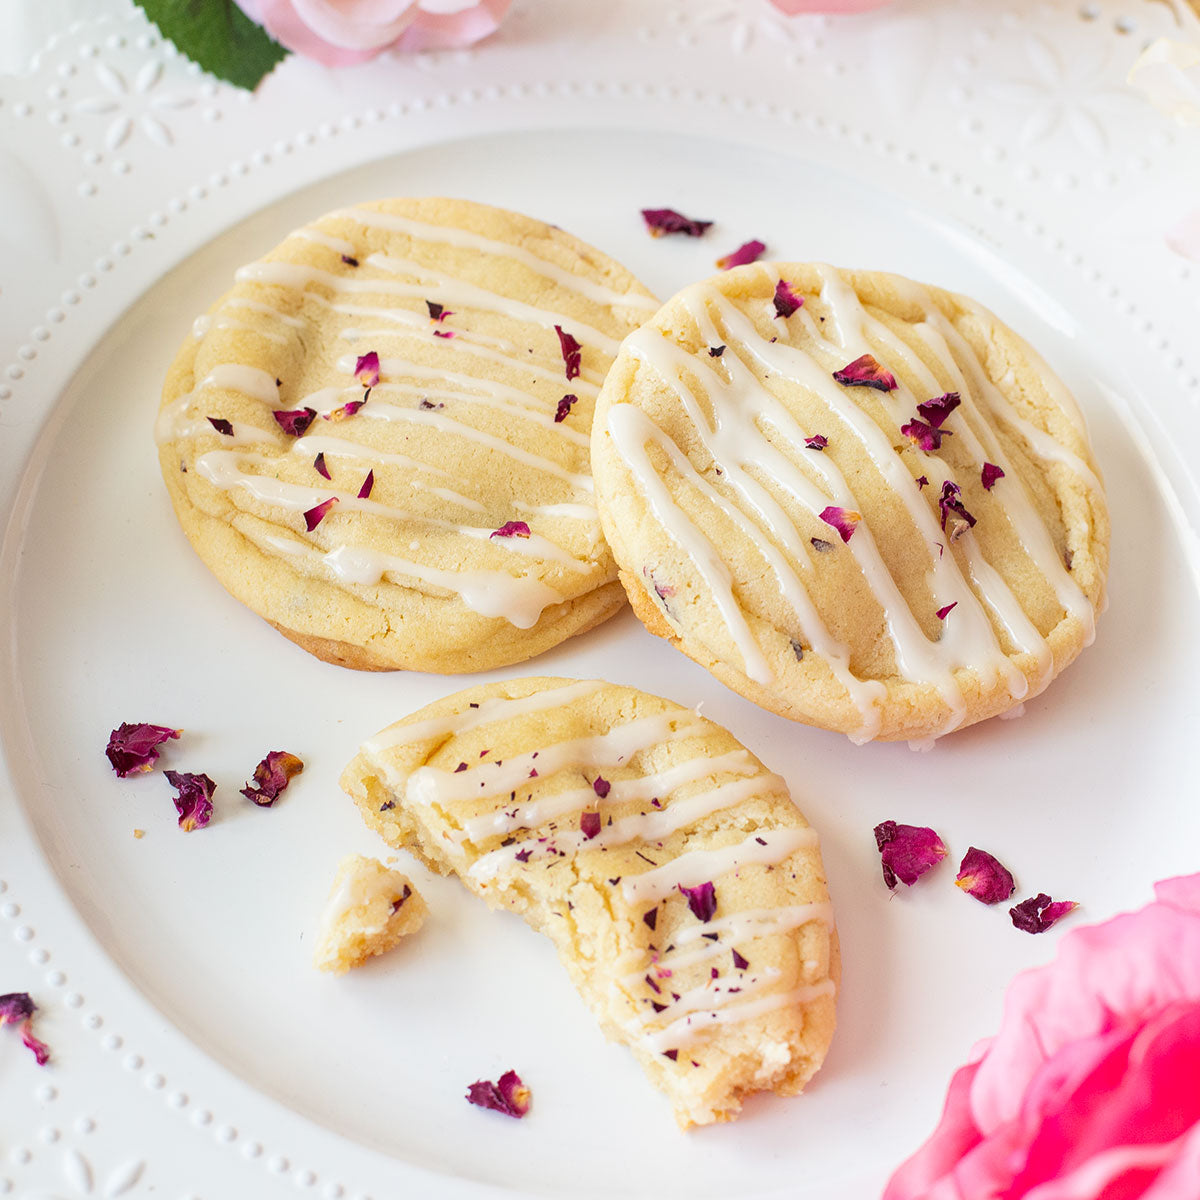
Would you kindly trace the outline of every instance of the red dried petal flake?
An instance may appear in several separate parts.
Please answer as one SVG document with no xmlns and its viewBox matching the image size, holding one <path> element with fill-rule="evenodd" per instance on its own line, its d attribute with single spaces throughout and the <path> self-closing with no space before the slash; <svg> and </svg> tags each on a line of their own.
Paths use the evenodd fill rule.
<svg viewBox="0 0 1200 1200">
<path fill-rule="evenodd" d="M 930 828 L 899 824 L 894 821 L 885 821 L 875 827 L 874 834 L 881 857 L 881 863 L 884 880 L 889 889 L 894 889 L 898 880 L 910 886 L 946 856 L 948 851 L 938 834 Z"/>
<path fill-rule="evenodd" d="M 749 961 L 735 949 L 731 950 L 734 968 L 745 971 L 749 966 Z"/>
<path fill-rule="evenodd" d="M 573 405 L 578 402 L 578 397 L 573 394 L 565 394 L 558 403 L 554 419 L 555 423 L 560 423 L 566 419 L 570 412 Z"/>
<path fill-rule="evenodd" d="M 7 1024 L 20 1025 L 23 1044 L 34 1054 L 38 1066 L 45 1065 L 50 1056 L 49 1048 L 32 1034 L 32 1017 L 37 1008 L 28 993 L 11 993 L 0 996 L 0 1026 Z"/>
<path fill-rule="evenodd" d="M 984 489 L 990 491 L 996 482 L 1005 476 L 1005 472 L 999 467 L 993 464 L 985 462 L 982 466 L 981 473 L 981 482 Z"/>
<path fill-rule="evenodd" d="M 440 322 L 456 314 L 453 311 L 445 309 L 443 305 L 439 303 L 426 300 L 425 303 L 431 320 Z"/>
<path fill-rule="evenodd" d="M 581 371 L 581 345 L 571 334 L 564 332 L 561 326 L 555 324 L 554 328 L 559 340 L 561 353 L 566 367 L 566 377 L 568 381 L 579 376 Z"/>
<path fill-rule="evenodd" d="M 611 790 L 611 783 L 601 776 L 597 776 L 592 785 L 593 790 L 598 797 L 602 799 L 606 798 L 609 794 Z"/>
<path fill-rule="evenodd" d="M 945 532 L 947 519 L 950 513 L 956 514 L 969 527 L 974 526 L 976 520 L 965 508 L 961 502 L 961 491 L 960 486 L 948 480 L 943 483 L 938 503 L 941 514 L 941 527 Z"/>
<path fill-rule="evenodd" d="M 757 261 L 766 250 L 766 244 L 756 239 L 745 242 L 734 251 L 717 259 L 715 265 L 722 270 L 726 270 Z"/>
<path fill-rule="evenodd" d="M 206 418 L 214 429 L 221 435 L 232 437 L 234 432 L 233 427 L 230 421 L 224 418 L 210 417 Z"/>
<path fill-rule="evenodd" d="M 787 281 L 780 279 L 777 284 L 773 298 L 776 315 L 782 318 L 788 318 L 804 304 L 804 299 L 793 292 L 790 285 Z"/>
<path fill-rule="evenodd" d="M 917 406 L 918 415 L 935 428 L 940 428 L 945 420 L 961 403 L 960 394 L 949 392 L 922 403 Z"/>
<path fill-rule="evenodd" d="M 304 765 L 301 759 L 291 753 L 282 751 L 272 751 L 255 767 L 253 784 L 249 784 L 240 791 L 244 796 L 260 807 L 270 807 L 285 789 L 292 778 L 302 772 Z"/>
<path fill-rule="evenodd" d="M 504 538 L 513 537 L 528 538 L 532 535 L 528 524 L 522 521 L 509 521 L 491 533 L 490 538 Z"/>
<path fill-rule="evenodd" d="M 312 532 L 322 521 L 332 506 L 338 502 L 338 497 L 331 497 L 303 513 L 307 531 Z"/>
<path fill-rule="evenodd" d="M 844 543 L 848 542 L 853 534 L 856 526 L 862 519 L 861 514 L 854 510 L 850 510 L 835 506 L 827 506 L 819 515 L 821 520 L 836 529 Z"/>
<path fill-rule="evenodd" d="M 303 435 L 317 415 L 316 410 L 310 407 L 306 407 L 296 410 L 273 410 L 273 417 L 286 435 L 294 437 L 299 437 Z"/>
<path fill-rule="evenodd" d="M 940 449 L 943 436 L 952 436 L 951 431 L 945 431 L 919 420 L 915 419 L 901 426 L 900 432 L 922 450 L 928 452 Z"/>
<path fill-rule="evenodd" d="M 1032 934 L 1038 934 L 1046 931 L 1063 916 L 1074 910 L 1079 905 L 1072 901 L 1053 901 L 1045 892 L 1023 901 L 1009 910 L 1013 925 L 1019 930 Z"/>
<path fill-rule="evenodd" d="M 211 819 L 213 808 L 211 797 L 217 784 L 205 774 L 185 773 L 166 771 L 165 776 L 179 794 L 172 799 L 179 815 L 178 826 L 186 832 L 207 826 Z"/>
<path fill-rule="evenodd" d="M 118 776 L 124 778 L 136 773 L 149 771 L 158 758 L 157 747 L 166 741 L 180 737 L 181 730 L 147 724 L 122 723 L 119 727 L 111 732 L 105 753 Z"/>
<path fill-rule="evenodd" d="M 894 376 L 882 367 L 871 354 L 864 354 L 838 371 L 833 372 L 834 380 L 845 386 L 862 386 L 889 392 L 897 387 L 897 382 Z"/>
<path fill-rule="evenodd" d="M 362 385 L 369 388 L 378 384 L 380 379 L 380 362 L 378 353 L 370 350 L 368 353 L 357 357 L 355 368 L 355 376 Z"/>
<path fill-rule="evenodd" d="M 828 445 L 828 439 L 823 435 L 815 435 L 805 439 L 805 444 L 807 448 L 819 451 L 823 451 Z"/>
<path fill-rule="evenodd" d="M 532 848 L 527 847 L 515 853 L 514 857 L 517 862 L 525 863 L 528 862 L 532 852 Z"/>
<path fill-rule="evenodd" d="M 598 835 L 601 829 L 601 814 L 597 811 L 586 811 L 581 814 L 580 828 L 586 840 L 590 840 Z"/>
<path fill-rule="evenodd" d="M 313 464 L 315 470 L 327 480 L 331 479 L 330 473 L 326 465 L 324 452 L 319 452 L 316 457 Z"/>
<path fill-rule="evenodd" d="M 335 422 L 341 421 L 354 415 L 366 404 L 368 397 L 364 396 L 362 400 L 351 401 L 325 414 L 323 419 Z"/>
<path fill-rule="evenodd" d="M 357 494 L 358 499 L 365 499 L 369 498 L 374 484 L 374 479 L 373 468 L 368 472 Z"/>
<path fill-rule="evenodd" d="M 469 1086 L 465 1097 L 471 1105 L 499 1112 L 514 1118 L 520 1118 L 528 1113 L 531 1102 L 531 1093 L 514 1070 L 504 1073 L 497 1082 L 477 1081 Z"/>
<path fill-rule="evenodd" d="M 687 899 L 689 907 L 696 918 L 703 922 L 707 922 L 715 915 L 717 904 L 714 884 L 710 881 L 691 888 L 681 885 L 677 885 L 678 889 Z"/>
<path fill-rule="evenodd" d="M 655 931 L 657 921 L 658 909 L 657 904 L 655 907 L 648 910 L 643 914 L 643 921 L 651 931 Z"/>
<path fill-rule="evenodd" d="M 457 336 L 454 331 L 438 330 L 433 330 L 433 336 L 445 339 L 452 339 Z"/>
<path fill-rule="evenodd" d="M 1015 881 L 1011 873 L 990 853 L 971 847 L 962 860 L 955 882 L 957 886 L 984 904 L 991 905 L 1009 899 L 1015 890 Z"/>
<path fill-rule="evenodd" d="M 939 620 L 945 620 L 946 616 L 957 606 L 957 602 L 951 602 L 951 603 L 940 608 L 936 611 L 936 615 Z"/>
<path fill-rule="evenodd" d="M 915 481 L 919 490 L 922 490 L 929 485 L 929 481 L 927 477 L 921 474 Z"/>
<path fill-rule="evenodd" d="M 342 253 L 341 260 L 343 263 L 352 267 L 359 267 L 359 261 L 356 257 Z"/>
<path fill-rule="evenodd" d="M 700 237 L 714 222 L 687 218 L 675 210 L 665 209 L 642 209 L 641 214 L 650 234 L 656 237 L 672 234 L 680 234 L 692 237 Z"/>
</svg>

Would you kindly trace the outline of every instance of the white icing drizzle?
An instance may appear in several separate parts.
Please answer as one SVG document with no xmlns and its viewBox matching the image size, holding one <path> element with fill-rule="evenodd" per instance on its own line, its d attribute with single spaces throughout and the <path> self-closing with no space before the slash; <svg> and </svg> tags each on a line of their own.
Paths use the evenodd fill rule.
<svg viewBox="0 0 1200 1200">
<path fill-rule="evenodd" d="M 783 861 L 801 848 L 817 846 L 817 833 L 812 828 L 789 828 L 764 831 L 750 835 L 742 841 L 714 850 L 696 850 L 679 856 L 669 863 L 623 879 L 621 885 L 623 896 L 627 903 L 657 901 L 674 892 L 677 887 L 694 887 L 749 865 L 773 866 Z"/>
<path fill-rule="evenodd" d="M 310 226 L 306 226 L 295 231 L 291 236 L 319 244 L 342 255 L 355 257 L 355 248 L 353 242 L 327 234 Z"/>
</svg>

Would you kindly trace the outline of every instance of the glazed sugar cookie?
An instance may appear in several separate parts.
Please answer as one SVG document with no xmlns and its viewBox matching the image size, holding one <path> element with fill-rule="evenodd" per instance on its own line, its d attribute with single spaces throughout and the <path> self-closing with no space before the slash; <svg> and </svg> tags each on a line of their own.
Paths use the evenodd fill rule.
<svg viewBox="0 0 1200 1200">
<path fill-rule="evenodd" d="M 246 266 L 180 350 L 166 381 L 157 430 L 163 474 L 180 522 L 197 552 L 226 588 L 288 637 L 321 658 L 360 669 L 480 670 L 523 660 L 607 619 L 625 599 L 596 514 L 589 464 L 589 431 L 595 396 L 621 339 L 658 305 L 625 269 L 568 234 L 533 219 L 462 200 L 389 200 L 334 212 L 297 231 L 261 261 Z"/>
<path fill-rule="evenodd" d="M 609 1037 L 630 1046 L 654 1083 L 669 1095 L 681 1126 L 732 1119 L 749 1092 L 797 1093 L 820 1066 L 833 1033 L 837 949 L 817 839 L 790 799 L 785 785 L 722 728 L 669 701 L 601 682 L 535 678 L 486 685 L 436 702 L 368 740 L 341 779 L 369 825 L 440 872 L 453 873 L 492 907 L 511 909 L 552 939 L 575 984 Z"/>
<path fill-rule="evenodd" d="M 1080 412 L 1072 398 L 1035 352 L 987 311 L 966 298 L 890 275 L 794 264 L 755 264 L 686 288 L 626 341 L 603 389 L 593 426 L 593 466 L 603 524 L 633 606 L 643 622 L 750 700 L 793 719 L 845 733 L 857 743 L 875 738 L 922 742 L 1010 709 L 1041 691 L 1089 643 L 1104 593 L 1109 533 L 1106 505 Z"/>
</svg>

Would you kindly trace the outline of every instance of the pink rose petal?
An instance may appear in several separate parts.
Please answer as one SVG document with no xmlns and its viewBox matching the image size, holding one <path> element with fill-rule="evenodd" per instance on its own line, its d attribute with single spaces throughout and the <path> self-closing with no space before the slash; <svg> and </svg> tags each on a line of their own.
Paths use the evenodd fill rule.
<svg viewBox="0 0 1200 1200">
<path fill-rule="evenodd" d="M 1009 899 L 1015 890 L 1015 882 L 1011 873 L 990 853 L 971 846 L 962 860 L 955 882 L 957 886 L 983 903 L 990 905 Z"/>
<path fill-rule="evenodd" d="M 993 464 L 985 462 L 982 467 L 981 472 L 981 483 L 985 490 L 991 490 L 997 480 L 1004 477 L 1005 473 L 1001 468 Z"/>
<path fill-rule="evenodd" d="M 940 608 L 936 611 L 936 615 L 939 620 L 945 620 L 946 616 L 957 606 L 957 602 L 951 602 L 951 603 Z"/>
<path fill-rule="evenodd" d="M 373 350 L 357 358 L 355 368 L 355 378 L 365 387 L 373 387 L 379 383 L 380 377 L 380 362 L 378 353 Z"/>
<path fill-rule="evenodd" d="M 714 884 L 710 881 L 693 887 L 686 887 L 682 885 L 677 885 L 679 891 L 686 897 L 690 910 L 697 919 L 703 922 L 709 921 L 715 915 L 717 904 Z"/>
<path fill-rule="evenodd" d="M 732 252 L 717 259 L 715 265 L 722 270 L 726 270 L 757 261 L 766 250 L 766 244 L 756 239 L 744 243 Z"/>
<path fill-rule="evenodd" d="M 1072 901 L 1063 901 L 1053 902 L 1050 896 L 1044 893 L 1040 893 L 1021 902 L 1009 910 L 1013 925 L 1019 930 L 1033 934 L 1045 932 L 1060 918 L 1078 907 L 1077 903 Z"/>
<path fill-rule="evenodd" d="M 950 514 L 954 514 L 969 527 L 974 526 L 976 522 L 975 518 L 968 512 L 961 502 L 961 490 L 957 484 L 947 480 L 943 484 L 938 503 L 941 514 L 941 527 L 945 532 L 947 520 Z"/>
<path fill-rule="evenodd" d="M 564 332 L 561 326 L 555 324 L 554 328 L 560 343 L 560 348 L 566 370 L 566 377 L 569 381 L 579 376 L 581 371 L 581 345 L 571 334 Z"/>
<path fill-rule="evenodd" d="M 874 834 L 881 857 L 881 863 L 884 880 L 890 890 L 895 888 L 897 880 L 911 886 L 949 853 L 937 832 L 928 827 L 917 827 L 886 820 L 875 827 Z"/>
<path fill-rule="evenodd" d="M 512 537 L 527 538 L 531 536 L 530 528 L 526 522 L 520 521 L 509 521 L 491 533 L 489 538 L 507 538 Z"/>
<path fill-rule="evenodd" d="M 331 497 L 303 513 L 307 531 L 312 532 L 322 521 L 332 506 L 338 502 L 338 497 Z"/>
<path fill-rule="evenodd" d="M 323 415 L 323 419 L 334 422 L 338 422 L 353 416 L 367 403 L 368 395 L 361 400 L 351 401 Z"/>
<path fill-rule="evenodd" d="M 33 1014 L 38 1010 L 28 993 L 10 993 L 0 996 L 0 1027 L 9 1024 L 19 1025 L 23 1044 L 34 1054 L 38 1066 L 44 1066 L 50 1057 L 49 1048 L 32 1033 Z"/>
<path fill-rule="evenodd" d="M 844 386 L 861 386 L 889 392 L 897 387 L 897 382 L 894 376 L 883 368 L 871 354 L 864 354 L 833 374 L 834 379 Z"/>
<path fill-rule="evenodd" d="M 306 407 L 296 410 L 273 410 L 273 417 L 286 435 L 294 437 L 299 437 L 303 435 L 317 415 L 316 410 L 310 407 Z"/>
<path fill-rule="evenodd" d="M 816 435 L 805 439 L 805 443 L 806 447 L 814 450 L 822 451 L 828 447 L 828 439 L 822 435 Z"/>
<path fill-rule="evenodd" d="M 149 772 L 158 758 L 158 746 L 171 739 L 178 739 L 182 730 L 148 724 L 123 723 L 111 732 L 105 753 L 117 775 L 123 779 L 135 773 Z"/>
<path fill-rule="evenodd" d="M 780 279 L 777 283 L 773 298 L 776 315 L 781 318 L 787 318 L 804 305 L 803 297 L 796 295 L 787 281 Z"/>
<path fill-rule="evenodd" d="M 211 798 L 216 786 L 213 780 L 205 774 L 165 771 L 164 775 L 177 792 L 173 800 L 178 813 L 178 826 L 187 833 L 209 825 L 213 809 Z"/>
<path fill-rule="evenodd" d="M 564 421 L 569 414 L 574 404 L 578 402 L 578 397 L 573 394 L 566 394 L 559 400 L 556 410 L 554 418 L 555 423 L 560 423 Z"/>
<path fill-rule="evenodd" d="M 232 437 L 234 432 L 233 427 L 230 421 L 224 418 L 210 417 L 207 419 L 216 432 L 224 436 Z"/>
<path fill-rule="evenodd" d="M 327 480 L 331 480 L 331 476 L 326 465 L 324 452 L 319 452 L 316 457 L 313 464 L 315 470 Z"/>
<path fill-rule="evenodd" d="M 857 525 L 862 519 L 861 514 L 854 510 L 850 510 L 835 506 L 827 506 L 819 515 L 821 520 L 836 529 L 844 543 L 849 542 Z"/>
<path fill-rule="evenodd" d="M 504 1073 L 497 1082 L 479 1081 L 469 1085 L 465 1098 L 474 1106 L 492 1110 L 519 1119 L 528 1113 L 531 1102 L 531 1093 L 514 1070 Z"/>
<path fill-rule="evenodd" d="M 662 209 L 642 209 L 641 214 L 649 232 L 655 237 L 673 234 L 680 234 L 691 237 L 701 237 L 713 222 L 687 218 L 675 210 L 664 208 Z"/>
<path fill-rule="evenodd" d="M 901 426 L 900 432 L 921 449 L 927 452 L 932 452 L 940 449 L 943 436 L 951 436 L 951 431 L 943 431 L 920 420 L 915 419 Z"/>
<path fill-rule="evenodd" d="M 581 814 L 580 828 L 586 840 L 590 840 L 596 837 L 601 831 L 601 814 L 597 811 L 586 811 Z"/>
<path fill-rule="evenodd" d="M 370 497 L 374 483 L 374 476 L 373 469 L 370 469 L 364 479 L 357 494 L 357 498 L 362 499 L 366 499 Z"/>
<path fill-rule="evenodd" d="M 934 428 L 940 428 L 945 420 L 962 402 L 959 393 L 949 392 L 917 405 L 917 415 Z"/>
<path fill-rule="evenodd" d="M 259 807 L 270 807 L 287 787 L 291 779 L 303 771 L 304 765 L 301 759 L 291 753 L 282 751 L 271 751 L 255 768 L 253 782 L 241 789 L 241 793 Z"/>
</svg>

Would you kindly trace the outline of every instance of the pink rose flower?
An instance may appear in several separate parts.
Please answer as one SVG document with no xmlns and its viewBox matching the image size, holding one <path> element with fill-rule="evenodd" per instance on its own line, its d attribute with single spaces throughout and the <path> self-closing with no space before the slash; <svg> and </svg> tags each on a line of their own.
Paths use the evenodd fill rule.
<svg viewBox="0 0 1200 1200">
<path fill-rule="evenodd" d="M 1141 910 L 1065 935 L 1053 964 L 1018 975 L 1009 988 L 999 1034 L 977 1046 L 970 1063 L 952 1077 L 940 1126 L 926 1144 L 892 1176 L 883 1200 L 1194 1200 L 1200 1193 L 1200 874 L 1156 884 L 1156 900 Z"/>
<path fill-rule="evenodd" d="M 364 62 L 389 49 L 416 51 L 454 48 L 468 45 L 495 31 L 512 0 L 235 0 L 243 12 L 287 48 L 329 66 L 346 66 Z"/>
<path fill-rule="evenodd" d="M 804 13 L 845 14 L 862 12 L 881 7 L 891 0 L 771 0 L 772 4 L 778 9 L 788 15 L 798 15 Z"/>
</svg>

